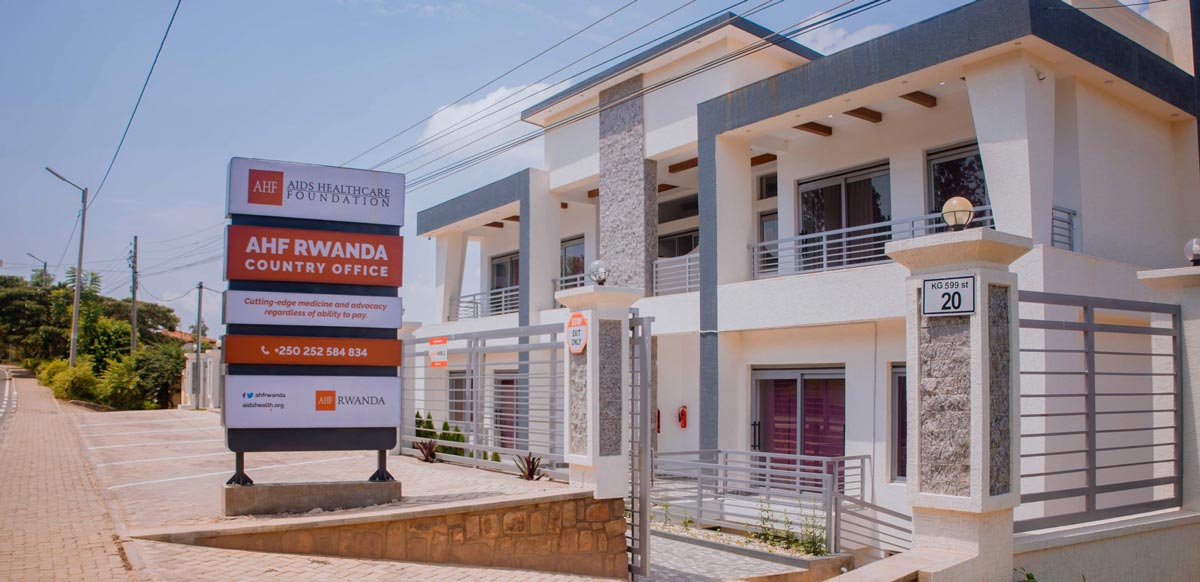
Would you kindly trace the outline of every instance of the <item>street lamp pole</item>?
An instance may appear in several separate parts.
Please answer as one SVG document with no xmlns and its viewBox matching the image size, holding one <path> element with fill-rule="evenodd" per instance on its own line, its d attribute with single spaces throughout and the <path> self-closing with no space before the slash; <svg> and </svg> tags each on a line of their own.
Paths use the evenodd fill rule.
<svg viewBox="0 0 1200 582">
<path fill-rule="evenodd" d="M 73 368 L 76 364 L 77 356 L 79 320 L 82 284 L 84 248 L 86 225 L 86 215 L 88 203 L 88 189 L 75 184 L 47 166 L 45 169 L 56 177 L 81 191 L 81 200 L 80 233 L 77 264 L 75 275 L 75 285 L 69 360 L 69 366 Z"/>
<path fill-rule="evenodd" d="M 41 280 L 42 287 L 48 287 L 48 283 L 47 279 L 48 275 L 48 262 L 32 254 L 33 253 L 25 253 L 30 257 L 37 261 L 42 263 L 43 266 L 42 271 Z"/>
</svg>

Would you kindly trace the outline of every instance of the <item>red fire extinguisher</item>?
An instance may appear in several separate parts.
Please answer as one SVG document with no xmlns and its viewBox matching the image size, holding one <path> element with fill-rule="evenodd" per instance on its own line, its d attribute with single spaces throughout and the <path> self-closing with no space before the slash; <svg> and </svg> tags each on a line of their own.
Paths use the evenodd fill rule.
<svg viewBox="0 0 1200 582">
<path fill-rule="evenodd" d="M 678 421 L 680 425 L 680 428 L 687 428 L 687 406 L 680 406 L 678 413 Z"/>
</svg>

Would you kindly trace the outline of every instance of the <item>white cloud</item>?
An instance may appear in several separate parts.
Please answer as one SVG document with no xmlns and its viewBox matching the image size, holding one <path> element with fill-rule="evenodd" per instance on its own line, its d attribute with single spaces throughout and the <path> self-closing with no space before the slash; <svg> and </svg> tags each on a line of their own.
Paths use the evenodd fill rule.
<svg viewBox="0 0 1200 582">
<path fill-rule="evenodd" d="M 824 27 L 800 36 L 798 41 L 823 54 L 830 54 L 861 43 L 895 30 L 895 25 L 886 23 L 872 24 L 850 32 L 841 27 Z"/>
<path fill-rule="evenodd" d="M 387 16 L 396 15 L 414 15 L 432 17 L 453 17 L 468 13 L 465 6 L 460 2 L 402 2 L 386 0 L 339 0 L 339 4 L 346 5 L 362 4 L 372 8 L 376 13 Z"/>
</svg>

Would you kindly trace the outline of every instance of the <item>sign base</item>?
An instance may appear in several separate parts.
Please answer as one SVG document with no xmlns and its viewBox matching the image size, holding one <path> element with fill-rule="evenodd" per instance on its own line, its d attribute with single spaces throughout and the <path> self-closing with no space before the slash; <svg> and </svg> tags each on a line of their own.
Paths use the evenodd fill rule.
<svg viewBox="0 0 1200 582">
<path fill-rule="evenodd" d="M 317 508 L 324 510 L 359 508 L 390 503 L 401 499 L 402 485 L 397 481 L 380 482 L 359 481 L 355 482 L 285 483 L 257 484 L 251 487 L 223 485 L 223 512 L 225 516 L 278 514 L 283 513 L 305 513 Z"/>
</svg>

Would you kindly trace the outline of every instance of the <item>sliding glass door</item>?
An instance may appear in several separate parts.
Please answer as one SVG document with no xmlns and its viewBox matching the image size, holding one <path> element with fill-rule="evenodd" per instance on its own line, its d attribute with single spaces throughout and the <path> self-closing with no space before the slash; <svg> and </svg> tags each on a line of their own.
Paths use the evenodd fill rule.
<svg viewBox="0 0 1200 582">
<path fill-rule="evenodd" d="M 763 452 L 831 457 L 844 456 L 845 428 L 845 386 L 844 373 L 839 370 L 756 370 L 752 377 L 754 387 L 752 429 L 752 448 Z"/>
<path fill-rule="evenodd" d="M 891 220 L 890 195 L 890 176 L 887 166 L 881 166 L 799 184 L 801 235 L 831 233 L 824 237 L 807 239 L 799 250 L 799 270 L 819 270 L 869 262 L 883 259 L 880 255 L 890 227 L 884 226 L 874 229 L 858 228 Z M 855 229 L 848 232 L 843 229 Z"/>
</svg>

